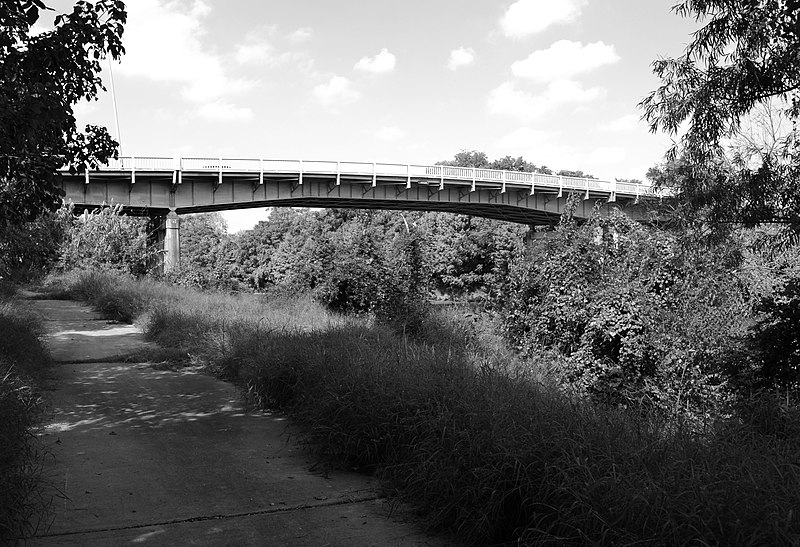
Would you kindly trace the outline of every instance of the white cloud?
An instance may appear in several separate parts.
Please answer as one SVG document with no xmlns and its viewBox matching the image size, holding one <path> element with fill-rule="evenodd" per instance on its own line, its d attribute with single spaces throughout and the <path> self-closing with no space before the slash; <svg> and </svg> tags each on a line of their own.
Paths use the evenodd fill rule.
<svg viewBox="0 0 800 547">
<path fill-rule="evenodd" d="M 475 60 L 475 51 L 471 48 L 466 48 L 462 46 L 457 49 L 451 50 L 447 65 L 449 69 L 454 71 L 461 67 L 473 64 Z"/>
<path fill-rule="evenodd" d="M 511 68 L 514 75 L 524 78 L 542 82 L 568 78 L 581 73 L 589 71 L 604 65 L 616 63 L 620 58 L 612 45 L 606 45 L 601 41 L 585 45 L 567 40 L 560 40 L 551 45 L 548 49 L 534 51 L 527 59 L 513 63 Z"/>
<path fill-rule="evenodd" d="M 630 131 L 635 129 L 640 126 L 640 117 L 634 114 L 630 114 L 621 117 L 599 126 L 598 131 L 602 132 L 613 133 Z"/>
<path fill-rule="evenodd" d="M 313 29 L 307 27 L 303 27 L 297 29 L 289 35 L 289 40 L 294 43 L 299 44 L 308 41 L 313 35 Z"/>
<path fill-rule="evenodd" d="M 257 32 L 253 31 L 246 34 L 243 42 L 236 46 L 234 56 L 235 61 L 242 65 L 248 65 L 274 67 L 293 64 L 301 69 L 311 61 L 308 55 L 302 52 L 289 50 L 282 51 L 274 45 L 272 39 L 277 33 L 277 27 L 268 27 Z"/>
<path fill-rule="evenodd" d="M 218 100 L 213 102 L 202 104 L 196 111 L 198 116 L 207 120 L 213 121 L 232 122 L 245 121 L 253 118 L 253 113 L 251 109 L 243 107 L 239 107 L 233 104 Z"/>
<path fill-rule="evenodd" d="M 568 23 L 573 21 L 579 16 L 582 9 L 588 2 L 588 0 L 516 0 L 506 11 L 500 20 L 500 26 L 504 35 L 511 38 L 521 38 L 542 31 L 555 23 Z"/>
<path fill-rule="evenodd" d="M 345 77 L 339 76 L 333 76 L 328 82 L 315 86 L 313 90 L 313 94 L 318 101 L 327 106 L 338 106 L 351 103 L 360 99 L 361 95 L 353 86 L 350 80 Z"/>
<path fill-rule="evenodd" d="M 174 2 L 165 3 L 159 0 L 138 0 L 128 4 L 128 19 L 125 29 L 125 40 L 126 53 L 123 57 L 118 70 L 121 74 L 132 77 L 143 77 L 151 80 L 182 85 L 183 97 L 192 102 L 203 104 L 252 89 L 256 83 L 251 81 L 234 77 L 226 70 L 225 61 L 221 56 L 205 50 L 201 39 L 206 33 L 202 20 L 211 13 L 211 7 L 206 3 L 196 0 L 186 9 L 185 5 Z"/>
<path fill-rule="evenodd" d="M 265 40 L 253 40 L 237 45 L 234 57 L 237 63 L 242 64 L 268 64 L 275 54 L 275 49 L 270 43 Z"/>
<path fill-rule="evenodd" d="M 530 121 L 538 118 L 562 105 L 572 103 L 587 103 L 595 100 L 603 95 L 603 90 L 597 87 L 584 89 L 577 82 L 566 80 L 552 82 L 542 93 L 535 94 L 517 89 L 513 82 L 505 82 L 490 92 L 488 99 L 488 109 L 490 114 L 503 115 L 525 121 Z"/>
<path fill-rule="evenodd" d="M 364 57 L 359 60 L 354 67 L 355 70 L 366 72 L 375 73 L 375 74 L 392 72 L 394 70 L 396 63 L 396 56 L 391 53 L 384 47 L 375 57 Z"/>
<path fill-rule="evenodd" d="M 406 136 L 406 132 L 398 127 L 394 126 L 384 126 L 379 129 L 375 134 L 375 138 L 382 141 L 390 142 L 399 140 Z"/>
</svg>

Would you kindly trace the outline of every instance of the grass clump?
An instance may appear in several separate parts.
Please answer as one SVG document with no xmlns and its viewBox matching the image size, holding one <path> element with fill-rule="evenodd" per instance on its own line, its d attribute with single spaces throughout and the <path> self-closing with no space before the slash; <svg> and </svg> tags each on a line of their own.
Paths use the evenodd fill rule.
<svg viewBox="0 0 800 547">
<path fill-rule="evenodd" d="M 41 494 L 42 477 L 43 449 L 36 436 L 36 431 L 41 422 L 45 405 L 39 390 L 51 360 L 38 336 L 42 328 L 35 318 L 22 310 L 20 306 L 7 299 L 0 299 L 0 367 L 0 543 L 16 541 L 33 535 L 44 517 L 49 503 Z"/>
<path fill-rule="evenodd" d="M 260 404 L 285 410 L 306 426 L 314 446 L 328 457 L 376 472 L 387 491 L 413 503 L 435 528 L 451 530 L 473 544 L 746 545 L 800 545 L 800 419 L 778 402 L 757 401 L 700 435 L 661 414 L 598 406 L 585 399 L 568 396 L 544 376 L 490 346 L 497 342 L 469 325 L 471 319 L 434 316 L 415 342 L 366 321 L 332 316 L 308 300 L 283 300 L 274 306 L 257 298 L 183 292 L 162 287 L 162 298 L 150 300 L 140 319 L 150 336 L 162 343 L 187 347 L 219 374 L 240 383 Z M 150 282 L 141 289 L 146 294 L 156 290 Z M 122 285 L 111 282 L 101 285 L 111 290 Z M 780 427 L 765 427 L 780 420 Z"/>
</svg>

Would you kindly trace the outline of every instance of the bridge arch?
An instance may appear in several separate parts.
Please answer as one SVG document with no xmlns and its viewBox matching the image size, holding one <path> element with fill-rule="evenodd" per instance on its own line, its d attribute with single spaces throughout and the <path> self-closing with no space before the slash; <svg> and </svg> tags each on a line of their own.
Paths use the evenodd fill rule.
<svg viewBox="0 0 800 547">
<path fill-rule="evenodd" d="M 588 217 L 599 202 L 602 215 L 618 209 L 635 218 L 644 218 L 643 208 L 636 206 L 641 198 L 655 195 L 650 186 L 594 179 L 450 166 L 306 160 L 206 158 L 121 157 L 100 168 L 80 174 L 61 173 L 65 198 L 79 209 L 94 208 L 107 204 L 121 204 L 127 213 L 164 218 L 166 262 L 167 269 L 178 263 L 179 243 L 177 215 L 261 207 L 331 207 L 452 212 L 532 225 L 556 224 L 565 207 L 569 194 L 577 192 L 584 197 L 576 212 L 577 217 Z"/>
</svg>

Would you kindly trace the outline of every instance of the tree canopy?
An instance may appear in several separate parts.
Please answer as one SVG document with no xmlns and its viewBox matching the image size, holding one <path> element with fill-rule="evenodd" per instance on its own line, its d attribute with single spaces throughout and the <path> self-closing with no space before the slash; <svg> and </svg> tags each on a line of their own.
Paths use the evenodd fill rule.
<svg viewBox="0 0 800 547">
<path fill-rule="evenodd" d="M 78 1 L 70 13 L 56 15 L 53 30 L 38 33 L 31 30 L 43 11 L 53 11 L 40 0 L 0 0 L 0 218 L 11 223 L 32 220 L 45 211 L 54 211 L 60 206 L 62 195 L 56 170 L 65 165 L 79 171 L 106 161 L 116 154 L 117 145 L 104 127 L 88 126 L 80 132 L 72 108 L 78 101 L 95 99 L 104 88 L 100 78 L 100 61 L 109 56 L 117 60 L 124 52 L 121 41 L 126 15 L 124 3 L 118 0 Z"/>
<path fill-rule="evenodd" d="M 692 161 L 703 161 L 720 151 L 721 140 L 737 129 L 741 117 L 767 98 L 782 97 L 791 101 L 787 112 L 796 119 L 800 111 L 800 0 L 682 0 L 673 9 L 676 14 L 705 22 L 679 57 L 660 59 L 653 63 L 654 72 L 664 83 L 642 101 L 645 117 L 653 131 L 661 130 L 677 135 L 683 123 L 688 122 L 686 133 L 670 151 L 669 159 L 673 159 L 680 153 Z"/>
<path fill-rule="evenodd" d="M 718 229 L 732 223 L 752 226 L 767 222 L 781 222 L 792 232 L 800 232 L 800 202 L 795 182 L 800 171 L 800 158 L 795 126 L 800 112 L 800 0 L 682 0 L 673 9 L 678 15 L 704 22 L 680 57 L 656 60 L 652 67 L 663 83 L 640 103 L 652 131 L 662 130 L 679 138 L 666 154 L 666 163 L 648 175 L 657 185 L 670 186 L 677 194 L 682 210 Z M 792 121 L 792 129 L 773 143 L 761 143 L 759 154 L 740 154 L 736 142 L 743 130 L 742 123 L 765 105 L 775 113 Z"/>
</svg>

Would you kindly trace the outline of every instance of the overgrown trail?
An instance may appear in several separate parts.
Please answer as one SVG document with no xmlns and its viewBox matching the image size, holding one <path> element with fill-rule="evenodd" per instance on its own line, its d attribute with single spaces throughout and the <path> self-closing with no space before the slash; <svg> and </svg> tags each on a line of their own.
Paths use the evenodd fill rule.
<svg viewBox="0 0 800 547">
<path fill-rule="evenodd" d="M 136 327 L 107 322 L 78 302 L 31 299 L 30 305 L 42 315 L 48 328 L 48 343 L 56 361 L 56 389 L 52 394 L 54 411 L 45 433 L 45 443 L 52 452 L 49 474 L 54 485 L 53 522 L 32 543 L 39 545 L 119 545 L 130 543 L 149 545 L 442 545 L 440 541 L 424 535 L 416 524 L 389 517 L 386 502 L 379 497 L 371 480 L 358 474 L 317 472 L 308 454 L 296 445 L 291 426 L 281 416 L 244 410 L 235 387 L 194 371 L 163 371 L 130 358 L 149 349 Z"/>
</svg>

